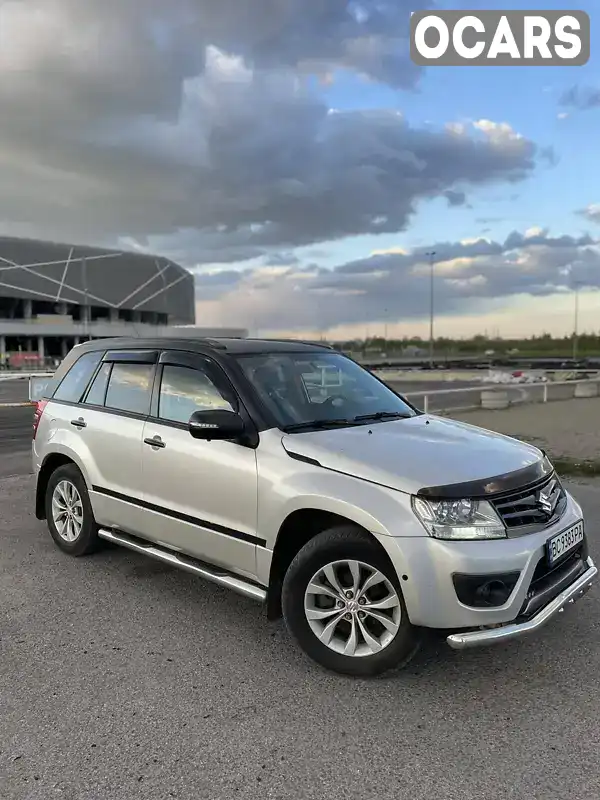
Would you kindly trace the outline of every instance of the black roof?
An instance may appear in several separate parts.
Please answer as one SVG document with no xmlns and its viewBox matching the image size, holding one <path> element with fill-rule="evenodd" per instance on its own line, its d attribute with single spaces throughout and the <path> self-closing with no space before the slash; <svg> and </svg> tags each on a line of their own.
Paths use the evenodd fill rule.
<svg viewBox="0 0 600 800">
<path fill-rule="evenodd" d="M 324 343 L 312 342 L 298 340 L 214 338 L 184 338 L 166 337 L 156 338 L 134 337 L 119 337 L 117 338 L 105 338 L 83 343 L 77 347 L 91 350 L 108 349 L 144 349 L 155 348 L 164 350 L 168 349 L 203 352 L 210 350 L 229 353 L 234 355 L 288 352 L 300 352 L 329 350 L 333 352 L 332 346 Z"/>
</svg>

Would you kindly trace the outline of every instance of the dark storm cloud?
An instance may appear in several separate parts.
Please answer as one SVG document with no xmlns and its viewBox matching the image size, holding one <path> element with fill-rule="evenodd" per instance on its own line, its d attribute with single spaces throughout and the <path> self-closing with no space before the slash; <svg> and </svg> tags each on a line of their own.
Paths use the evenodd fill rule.
<svg viewBox="0 0 600 800">
<path fill-rule="evenodd" d="M 324 76 L 342 67 L 398 87 L 413 87 L 419 75 L 405 54 L 410 10 L 431 6 L 427 0 L 407 4 L 389 0 L 368 0 L 350 4 L 343 0 L 223 0 L 217 3 L 206 0 L 112 0 L 86 4 L 73 0 L 5 2 L 0 9 L 0 219 L 5 233 L 27 229 L 36 237 L 105 244 L 127 240 L 190 265 L 247 261 L 304 246 L 362 234 L 396 232 L 405 229 L 420 202 L 443 195 L 451 205 L 465 204 L 470 190 L 490 182 L 518 182 L 529 176 L 545 152 L 506 125 L 485 121 L 435 130 L 415 128 L 393 109 L 332 112 L 304 77 L 309 74 Z"/>
</svg>

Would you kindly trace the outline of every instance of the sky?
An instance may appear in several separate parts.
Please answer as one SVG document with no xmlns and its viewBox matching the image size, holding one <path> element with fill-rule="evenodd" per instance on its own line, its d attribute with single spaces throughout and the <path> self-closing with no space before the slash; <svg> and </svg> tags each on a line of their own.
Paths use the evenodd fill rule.
<svg viewBox="0 0 600 800">
<path fill-rule="evenodd" d="M 0 17 L 0 234 L 147 251 L 171 258 L 195 272 L 197 324 L 246 326 L 252 334 L 344 338 L 380 335 L 429 337 L 430 252 L 434 252 L 434 307 L 436 336 L 571 334 L 577 293 L 580 331 L 600 330 L 600 85 L 599 16 L 591 1 L 528 0 L 527 9 L 586 10 L 592 21 L 591 59 L 582 67 L 418 67 L 410 61 L 408 35 L 411 10 L 520 8 L 518 3 L 381 0 L 194 0 L 111 0 L 83 5 L 79 0 L 3 0 Z"/>
</svg>

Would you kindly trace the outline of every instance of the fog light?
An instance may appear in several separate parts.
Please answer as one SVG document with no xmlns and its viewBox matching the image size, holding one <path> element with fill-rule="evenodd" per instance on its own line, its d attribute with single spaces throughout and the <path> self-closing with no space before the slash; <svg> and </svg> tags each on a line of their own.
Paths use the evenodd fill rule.
<svg viewBox="0 0 600 800">
<path fill-rule="evenodd" d="M 481 575 L 453 574 L 453 581 L 458 600 L 465 605 L 476 608 L 497 607 L 504 605 L 508 600 L 518 581 L 520 572 L 514 572 L 492 575 Z"/>
<path fill-rule="evenodd" d="M 480 600 L 483 605 L 499 606 L 505 603 L 510 595 L 512 589 L 508 587 L 504 581 L 495 579 L 479 586 L 476 590 L 476 597 Z"/>
</svg>

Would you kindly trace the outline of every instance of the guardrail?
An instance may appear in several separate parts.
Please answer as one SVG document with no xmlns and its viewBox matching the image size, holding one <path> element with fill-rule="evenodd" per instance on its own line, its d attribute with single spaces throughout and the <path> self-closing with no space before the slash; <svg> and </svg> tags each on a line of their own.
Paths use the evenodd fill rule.
<svg viewBox="0 0 600 800">
<path fill-rule="evenodd" d="M 28 379 L 34 377 L 50 377 L 55 373 L 52 371 L 45 371 L 41 369 L 39 370 L 17 371 L 10 371 L 0 372 L 0 381 L 22 379 Z"/>
<path fill-rule="evenodd" d="M 410 400 L 419 408 L 425 412 L 456 412 L 480 408 L 492 410 L 503 409 L 527 403 L 545 403 L 553 401 L 595 397 L 599 395 L 600 378 L 593 380 L 583 380 L 521 384 L 504 384 L 436 390 L 422 390 L 415 392 L 400 392 L 403 396 Z M 394 383 L 390 381 L 390 386 L 394 389 Z M 414 402 L 420 398 L 422 403 Z"/>
</svg>

